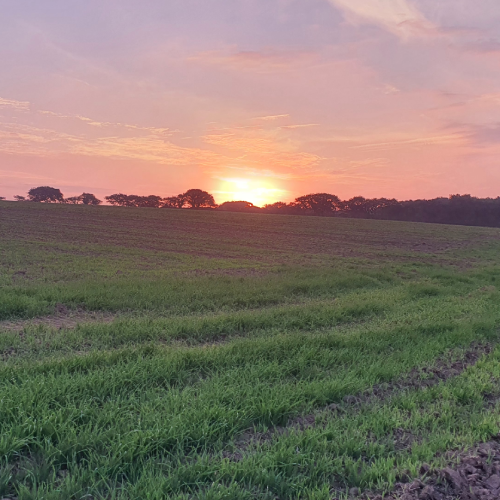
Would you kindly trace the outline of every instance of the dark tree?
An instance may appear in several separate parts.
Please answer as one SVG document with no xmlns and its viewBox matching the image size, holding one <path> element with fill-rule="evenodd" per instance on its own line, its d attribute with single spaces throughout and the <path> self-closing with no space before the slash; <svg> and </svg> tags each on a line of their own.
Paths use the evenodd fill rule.
<svg viewBox="0 0 500 500">
<path fill-rule="evenodd" d="M 131 195 L 126 195 L 120 193 L 104 197 L 108 202 L 113 205 L 118 206 L 149 208 L 158 208 L 163 205 L 163 200 L 160 196 L 152 195 L 147 196 Z"/>
<path fill-rule="evenodd" d="M 184 195 L 181 194 L 177 196 L 168 197 L 164 198 L 163 201 L 162 207 L 167 208 L 183 208 L 186 202 Z"/>
<path fill-rule="evenodd" d="M 295 205 L 299 207 L 303 210 L 311 210 L 316 215 L 328 215 L 337 211 L 341 206 L 341 201 L 336 195 L 325 193 L 316 193 L 299 197 L 295 199 Z"/>
<path fill-rule="evenodd" d="M 0 196 L 0 200 L 4 200 L 7 198 Z"/>
<path fill-rule="evenodd" d="M 350 199 L 350 200 L 343 202 L 343 207 L 342 209 L 344 214 L 350 217 L 367 218 L 373 217 L 379 211 L 384 208 L 396 205 L 400 202 L 394 199 L 379 198 L 367 199 L 361 196 L 357 196 Z"/>
<path fill-rule="evenodd" d="M 245 201 L 228 201 L 223 203 L 216 208 L 219 210 L 225 211 L 244 212 L 256 212 L 261 211 L 260 207 L 253 205 L 253 203 Z"/>
<path fill-rule="evenodd" d="M 279 201 L 272 204 L 265 204 L 264 207 L 266 209 L 273 209 L 280 210 L 288 208 L 289 205 L 285 202 Z"/>
<path fill-rule="evenodd" d="M 23 196 L 19 195 L 15 195 L 14 198 L 17 201 L 26 201 L 26 198 Z"/>
<path fill-rule="evenodd" d="M 137 195 L 133 194 L 131 195 L 124 195 L 125 199 L 124 197 L 125 206 L 132 207 L 139 207 L 143 206 L 144 201 L 144 197 Z"/>
<path fill-rule="evenodd" d="M 142 206 L 152 208 L 159 208 L 162 204 L 163 200 L 162 197 L 155 195 L 150 195 L 146 197 L 143 197 L 143 202 Z"/>
<path fill-rule="evenodd" d="M 99 205 L 103 202 L 97 198 L 94 194 L 88 193 L 82 193 L 79 198 L 81 199 L 81 203 L 85 205 L 90 205 L 95 206 Z"/>
<path fill-rule="evenodd" d="M 496 227 L 500 227 L 500 198 L 477 198 L 470 195 L 451 195 L 447 198 L 426 199 L 404 201 L 382 198 L 365 198 L 359 195 L 343 202 L 337 196 L 326 193 L 313 193 L 296 198 L 293 203 L 276 202 L 260 208 L 247 201 L 234 201 L 222 203 L 219 210 L 294 215 L 307 214 L 392 220 Z M 154 195 L 147 196 L 116 194 L 104 197 L 112 205 L 135 207 L 149 207 L 182 208 L 186 206 L 196 209 L 217 207 L 211 193 L 198 189 L 191 189 L 181 195 L 164 198 Z M 96 205 L 101 202 L 93 194 L 87 193 L 64 200 L 61 190 L 46 186 L 30 189 L 27 199 L 19 195 L 13 196 L 16 201 L 30 201 L 54 203 L 67 203 Z"/>
<path fill-rule="evenodd" d="M 200 208 L 216 207 L 215 201 L 212 195 L 207 192 L 200 189 L 190 189 L 182 195 L 185 199 L 185 203 L 191 208 L 197 209 Z"/>
<path fill-rule="evenodd" d="M 116 194 L 115 194 L 108 196 L 105 197 L 105 200 L 109 203 L 114 206 L 130 206 L 129 203 L 129 198 L 127 195 L 120 193 Z"/>
<path fill-rule="evenodd" d="M 102 201 L 96 198 L 95 195 L 88 193 L 82 193 L 81 195 L 72 197 L 66 198 L 66 203 L 73 204 L 77 204 L 92 205 L 96 206 L 102 203 Z"/>
<path fill-rule="evenodd" d="M 345 202 L 343 207 L 346 212 L 348 212 L 351 217 L 367 217 L 370 213 L 370 205 L 369 200 L 361 196 L 356 196 Z"/>
<path fill-rule="evenodd" d="M 380 199 L 368 200 L 374 207 L 371 213 L 372 218 L 388 220 L 399 220 L 406 221 L 483 226 L 500 227 L 500 199 L 493 199 L 489 198 L 483 199 L 477 198 L 470 195 L 452 195 L 448 198 L 439 198 L 428 200 L 412 200 L 400 202 L 394 200 Z M 353 216 L 346 211 L 345 216 Z"/>
<path fill-rule="evenodd" d="M 146 205 L 145 197 L 137 195 L 132 194 L 127 196 L 127 206 L 134 207 L 142 207 Z"/>
<path fill-rule="evenodd" d="M 47 186 L 42 186 L 30 189 L 28 192 L 28 197 L 29 201 L 35 202 L 52 203 L 64 203 L 64 199 L 63 195 L 59 189 Z"/>
<path fill-rule="evenodd" d="M 264 212 L 272 214 L 293 215 L 300 215 L 303 209 L 294 202 L 288 204 L 281 201 L 279 201 L 272 204 L 266 204 L 262 209 Z"/>
<path fill-rule="evenodd" d="M 152 195 L 147 196 L 133 195 L 121 195 L 125 197 L 122 201 L 125 207 L 126 206 L 144 208 L 159 208 L 162 202 L 162 198 L 160 196 Z"/>
</svg>

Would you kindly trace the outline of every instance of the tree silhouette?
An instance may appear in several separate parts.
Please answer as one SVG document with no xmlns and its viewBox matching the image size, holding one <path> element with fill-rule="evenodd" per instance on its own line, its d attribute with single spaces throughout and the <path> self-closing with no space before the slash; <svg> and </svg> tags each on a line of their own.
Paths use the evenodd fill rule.
<svg viewBox="0 0 500 500">
<path fill-rule="evenodd" d="M 182 208 L 186 205 L 192 208 L 216 207 L 213 196 L 206 192 L 198 189 L 191 189 L 186 192 L 177 196 L 163 198 L 156 195 L 143 196 L 135 195 L 128 195 L 120 193 L 111 195 L 105 197 L 106 201 L 112 205 L 118 206 L 160 208 L 158 207 L 173 208 Z"/>
<path fill-rule="evenodd" d="M 73 204 L 77 204 L 92 205 L 96 206 L 102 203 L 102 201 L 96 198 L 94 194 L 88 193 L 82 193 L 81 195 L 72 197 L 66 198 L 66 203 Z"/>
<path fill-rule="evenodd" d="M 6 198 L 2 196 L 0 196 L 0 200 L 5 200 Z"/>
<path fill-rule="evenodd" d="M 342 209 L 345 214 L 351 217 L 368 218 L 373 217 L 377 212 L 383 208 L 399 204 L 396 199 L 381 198 L 367 199 L 361 196 L 356 196 L 343 203 L 343 207 Z"/>
<path fill-rule="evenodd" d="M 141 196 L 132 194 L 133 195 L 124 195 L 125 197 L 126 205 L 124 206 L 133 207 L 138 207 L 142 205 L 142 197 Z"/>
<path fill-rule="evenodd" d="M 167 208 L 183 208 L 186 202 L 185 197 L 181 194 L 177 196 L 175 196 L 163 198 L 163 202 L 162 207 Z"/>
<path fill-rule="evenodd" d="M 341 206 L 340 199 L 336 195 L 325 193 L 316 193 L 302 196 L 295 199 L 295 205 L 304 210 L 311 210 L 316 215 L 326 215 L 336 212 Z"/>
<path fill-rule="evenodd" d="M 395 199 L 354 197 L 342 202 L 337 196 L 326 193 L 313 193 L 296 198 L 293 203 L 276 202 L 260 208 L 247 201 L 232 201 L 223 203 L 219 208 L 223 210 L 293 215 L 308 214 L 327 216 L 335 215 L 345 217 L 437 223 L 495 227 L 500 227 L 500 198 L 479 198 L 469 195 L 452 194 L 447 198 L 442 197 L 429 200 L 422 199 L 418 200 L 399 201 Z M 155 195 L 143 196 L 118 193 L 104 197 L 112 205 L 133 207 L 172 208 L 217 208 L 212 194 L 200 189 L 191 189 L 182 194 L 165 198 Z M 13 197 L 17 201 L 29 201 L 51 203 L 67 203 L 97 205 L 101 203 L 93 194 L 85 193 L 65 200 L 60 190 L 49 186 L 41 186 L 30 190 L 27 197 L 17 195 Z"/>
<path fill-rule="evenodd" d="M 114 206 L 130 206 L 129 203 L 129 196 L 121 193 L 117 193 L 119 194 L 115 194 L 108 196 L 105 197 L 105 200 L 109 203 Z"/>
<path fill-rule="evenodd" d="M 163 201 L 162 197 L 155 195 L 150 195 L 146 197 L 143 198 L 145 198 L 143 202 L 145 207 L 146 206 L 152 208 L 158 208 L 162 205 Z"/>
<path fill-rule="evenodd" d="M 102 201 L 97 198 L 94 194 L 88 193 L 83 193 L 80 196 L 82 203 L 82 204 L 96 206 L 102 203 Z"/>
<path fill-rule="evenodd" d="M 245 212 L 257 212 L 261 210 L 260 207 L 253 205 L 253 203 L 245 201 L 227 201 L 218 206 L 218 210 L 226 211 Z"/>
<path fill-rule="evenodd" d="M 343 209 L 350 213 L 351 216 L 356 217 L 361 217 L 368 216 L 370 212 L 369 209 L 369 204 L 367 199 L 361 196 L 356 196 L 345 202 Z"/>
<path fill-rule="evenodd" d="M 278 201 L 277 202 L 270 204 L 265 204 L 264 207 L 266 209 L 276 209 L 278 210 L 287 208 L 289 206 L 286 202 Z"/>
<path fill-rule="evenodd" d="M 163 201 L 161 197 L 156 195 L 143 196 L 135 195 L 128 195 L 128 206 L 131 206 L 145 208 L 159 208 L 162 204 Z"/>
<path fill-rule="evenodd" d="M 274 214 L 293 215 L 300 214 L 302 210 L 300 206 L 293 202 L 289 204 L 279 201 L 272 204 L 265 204 L 262 210 L 267 213 Z"/>
<path fill-rule="evenodd" d="M 209 207 L 216 207 L 215 201 L 212 195 L 207 192 L 200 189 L 191 189 L 182 194 L 184 198 L 186 204 L 191 208 L 195 209 Z"/>
<path fill-rule="evenodd" d="M 135 207 L 148 208 L 158 208 L 162 206 L 164 201 L 162 197 L 156 195 L 142 196 L 133 194 L 129 195 L 119 193 L 104 197 L 106 201 L 112 205 L 117 206 Z"/>
<path fill-rule="evenodd" d="M 28 200 L 33 202 L 54 203 L 64 203 L 64 199 L 63 195 L 59 189 L 47 186 L 41 186 L 39 187 L 30 189 L 28 192 Z"/>
</svg>

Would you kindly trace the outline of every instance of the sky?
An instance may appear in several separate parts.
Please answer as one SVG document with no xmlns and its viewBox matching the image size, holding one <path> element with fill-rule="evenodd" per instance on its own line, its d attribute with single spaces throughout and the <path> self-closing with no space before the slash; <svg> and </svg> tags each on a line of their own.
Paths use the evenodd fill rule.
<svg viewBox="0 0 500 500">
<path fill-rule="evenodd" d="M 463 194 L 485 197 L 500 197 L 500 1 L 494 0 L 3 0 L 0 17 L 0 195 L 11 198 L 41 184 L 59 187 L 66 197 L 90 191 L 100 197 L 114 193 L 171 196 L 195 187 L 213 193 L 217 202 L 243 199 L 260 205 L 316 192 L 329 192 L 346 199 L 355 196 L 413 199 Z"/>
</svg>

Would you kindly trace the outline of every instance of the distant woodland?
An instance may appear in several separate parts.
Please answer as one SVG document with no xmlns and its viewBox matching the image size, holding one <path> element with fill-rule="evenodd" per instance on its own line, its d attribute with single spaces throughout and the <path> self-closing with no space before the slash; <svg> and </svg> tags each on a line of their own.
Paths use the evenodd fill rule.
<svg viewBox="0 0 500 500">
<path fill-rule="evenodd" d="M 478 226 L 500 227 L 500 198 L 478 198 L 467 194 L 431 199 L 400 201 L 395 199 L 354 197 L 348 200 L 342 200 L 336 195 L 325 193 L 317 193 L 300 196 L 290 203 L 278 202 L 258 207 L 247 201 L 230 201 L 217 205 L 212 194 L 200 189 L 190 189 L 183 193 L 172 197 L 130 195 L 119 193 L 104 197 L 110 205 L 125 207 L 180 209 L 197 209 L 270 214 L 323 216 L 407 221 Z M 66 198 L 59 189 L 47 186 L 40 186 L 29 190 L 27 196 L 15 196 L 16 201 L 25 202 L 56 203 L 76 204 L 96 206 L 103 202 L 91 193 L 83 193 L 79 196 Z"/>
</svg>

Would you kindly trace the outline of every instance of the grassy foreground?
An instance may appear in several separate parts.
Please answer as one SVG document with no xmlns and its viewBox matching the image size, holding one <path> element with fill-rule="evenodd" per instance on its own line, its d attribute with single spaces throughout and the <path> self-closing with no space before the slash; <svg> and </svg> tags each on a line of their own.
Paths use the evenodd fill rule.
<svg viewBox="0 0 500 500">
<path fill-rule="evenodd" d="M 423 462 L 439 467 L 446 452 L 487 440 L 500 431 L 500 336 L 500 230 L 364 220 L 243 214 L 198 211 L 69 206 L 0 202 L 0 498 L 37 499 L 337 499 L 355 490 L 389 492 L 396 481 L 416 477 Z M 435 385 L 425 384 L 427 366 L 464 359 L 470 346 L 488 346 L 477 363 Z M 406 380 L 410 375 L 422 381 L 376 398 L 366 398 L 353 407 L 350 398 Z M 295 424 L 307 418 L 307 426 Z"/>
</svg>

